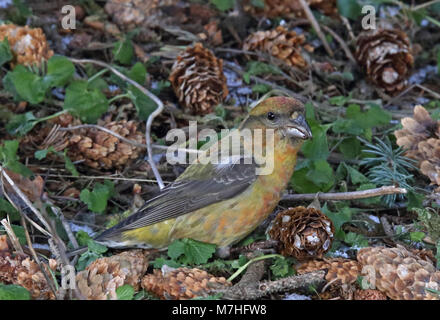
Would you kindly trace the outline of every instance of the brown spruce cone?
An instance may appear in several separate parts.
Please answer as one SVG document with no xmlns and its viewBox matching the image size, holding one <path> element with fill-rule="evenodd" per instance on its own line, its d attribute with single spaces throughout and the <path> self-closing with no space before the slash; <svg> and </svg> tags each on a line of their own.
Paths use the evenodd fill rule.
<svg viewBox="0 0 440 320">
<path fill-rule="evenodd" d="M 303 44 L 305 43 L 305 35 L 299 35 L 294 31 L 289 31 L 285 28 L 279 25 L 276 29 L 265 31 L 258 31 L 250 35 L 244 42 L 243 49 L 247 51 L 260 51 L 272 55 L 272 56 L 281 60 L 289 66 L 294 66 L 300 68 L 304 68 L 308 65 L 301 53 L 301 45 L 307 50 L 312 50 L 312 47 Z"/>
<path fill-rule="evenodd" d="M 105 11 L 119 27 L 125 30 L 131 30 L 135 28 L 147 25 L 158 18 L 157 8 L 165 1 L 157 0 L 108 0 L 105 5 Z"/>
<path fill-rule="evenodd" d="M 275 240 L 279 241 L 280 251 L 283 255 L 292 256 L 299 260 L 314 258 L 321 258 L 331 247 L 334 236 L 334 226 L 331 220 L 320 211 L 314 208 L 307 208 L 300 206 L 294 208 L 290 208 L 281 212 L 277 215 L 269 232 L 270 237 Z"/>
<path fill-rule="evenodd" d="M 302 274 L 320 270 L 327 269 L 328 271 L 325 278 L 329 282 L 338 279 L 341 284 L 351 284 L 355 282 L 360 274 L 361 268 L 358 262 L 354 260 L 345 259 L 339 258 L 331 258 L 333 259 L 315 260 L 310 260 L 303 263 L 298 267 L 296 269 L 298 274 Z"/>
<path fill-rule="evenodd" d="M 88 300 L 117 300 L 116 288 L 126 284 L 133 286 L 136 292 L 139 289 L 141 278 L 146 272 L 148 265 L 148 261 L 145 253 L 141 250 L 136 249 L 128 251 L 109 257 L 100 258 L 94 261 L 82 271 L 77 274 L 76 279 L 78 288 L 83 296 Z"/>
<path fill-rule="evenodd" d="M 359 63 L 365 70 L 368 78 L 378 87 L 382 88 L 390 94 L 396 93 L 405 88 L 409 74 L 414 62 L 414 59 L 411 53 L 410 42 L 408 36 L 402 31 L 397 29 L 383 28 L 378 28 L 371 31 L 365 31 L 360 34 L 357 41 L 356 57 Z"/>
<path fill-rule="evenodd" d="M 56 299 L 37 263 L 24 255 L 16 254 L 15 255 L 8 251 L 0 251 L 0 283 L 7 284 L 12 284 L 22 286 L 30 292 L 32 299 L 43 300 Z"/>
<path fill-rule="evenodd" d="M 20 144 L 20 148 L 27 149 L 32 149 L 36 147 L 40 149 L 45 149 L 51 146 L 57 151 L 61 151 L 68 147 L 68 156 L 73 161 L 84 160 L 84 164 L 97 169 L 120 169 L 139 157 L 143 149 L 123 141 L 111 134 L 95 128 L 83 128 L 70 131 L 58 131 L 57 127 L 67 127 L 70 125 L 75 126 L 81 124 L 80 120 L 74 119 L 71 115 L 67 114 L 56 118 L 49 122 L 48 125 L 40 130 L 35 130 L 28 134 Z M 145 143 L 144 134 L 138 130 L 138 123 L 134 121 L 128 121 L 124 120 L 114 121 L 107 119 L 104 121 L 98 121 L 98 124 L 112 131 L 129 140 L 139 143 Z"/>
<path fill-rule="evenodd" d="M 396 144 L 406 149 L 405 154 L 408 157 L 417 160 L 422 173 L 428 177 L 434 185 L 435 184 L 440 185 L 440 121 L 434 121 L 430 116 L 427 110 L 419 105 L 414 108 L 414 114 L 413 118 L 409 117 L 403 118 L 401 121 L 403 129 L 397 130 L 394 133 L 397 139 Z"/>
<path fill-rule="evenodd" d="M 50 58 L 54 53 L 50 49 L 42 29 L 38 28 L 33 29 L 26 26 L 23 27 L 12 24 L 0 25 L 0 41 L 3 41 L 5 37 L 7 37 L 11 51 L 13 55 L 13 60 L 10 65 L 14 67 L 15 65 L 20 64 L 27 66 L 34 65 L 40 66 L 41 62 Z"/>
<path fill-rule="evenodd" d="M 202 43 L 196 43 L 193 47 L 189 47 L 181 54 L 177 58 L 174 64 L 169 78 L 175 93 L 183 107 L 193 114 L 198 115 L 203 115 L 212 112 L 214 107 L 226 98 L 228 93 L 228 89 L 226 83 L 226 78 L 223 73 L 223 61 L 216 58 L 210 50 L 203 47 Z"/>
<path fill-rule="evenodd" d="M 379 290 L 368 289 L 366 290 L 356 290 L 355 294 L 354 295 L 354 300 L 387 300 L 387 296 Z"/>
<path fill-rule="evenodd" d="M 299 1 L 297 0 L 264 0 L 264 8 L 259 8 L 252 5 L 251 0 L 245 0 L 243 4 L 243 9 L 247 12 L 254 16 L 264 16 L 269 18 L 284 17 L 305 17 L 304 11 Z M 308 4 L 312 9 L 316 9 L 322 11 L 326 15 L 332 16 L 336 15 L 338 11 L 336 5 L 336 0 L 307 0 Z"/>
<path fill-rule="evenodd" d="M 428 288 L 436 290 L 440 290 L 440 271 L 437 271 L 433 264 L 425 260 L 421 259 L 416 255 L 407 250 L 402 245 L 395 248 L 375 247 L 369 247 L 361 249 L 358 253 L 357 258 L 363 267 L 362 272 L 369 283 L 376 286 L 376 288 L 386 294 L 389 298 L 397 300 L 438 300 L 439 296 L 427 290 Z"/>
<path fill-rule="evenodd" d="M 142 287 L 146 290 L 153 293 L 162 299 L 173 300 L 185 300 L 197 297 L 202 297 L 210 294 L 211 289 L 218 286 L 229 286 L 229 284 L 224 277 L 216 277 L 206 272 L 206 271 L 195 268 L 190 269 L 181 267 L 163 272 L 155 269 L 152 274 L 146 275 L 142 280 Z"/>
</svg>

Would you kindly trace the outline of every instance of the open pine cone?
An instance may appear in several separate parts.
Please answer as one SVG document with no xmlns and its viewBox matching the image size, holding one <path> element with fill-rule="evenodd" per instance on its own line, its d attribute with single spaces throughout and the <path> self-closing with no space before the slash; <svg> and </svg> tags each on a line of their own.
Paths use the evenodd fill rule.
<svg viewBox="0 0 440 320">
<path fill-rule="evenodd" d="M 440 273 L 431 262 L 424 260 L 407 250 L 401 246 L 395 248 L 375 247 L 362 248 L 358 253 L 357 259 L 363 266 L 362 272 L 369 283 L 376 286 L 379 290 L 385 293 L 389 298 L 397 300 L 438 300 L 440 297 L 426 289 L 440 290 Z"/>
<path fill-rule="evenodd" d="M 299 1 L 297 0 L 264 0 L 264 8 L 259 8 L 252 5 L 252 0 L 245 0 L 243 4 L 244 10 L 254 16 L 264 16 L 269 18 L 284 17 L 305 17 L 304 11 Z M 336 0 L 307 0 L 307 2 L 312 9 L 316 9 L 321 11 L 327 15 L 335 15 L 338 11 L 336 5 Z"/>
<path fill-rule="evenodd" d="M 39 130 L 32 130 L 22 141 L 19 147 L 23 150 L 31 150 L 36 148 L 45 149 L 51 146 L 57 151 L 61 151 L 68 147 L 68 156 L 73 161 L 84 160 L 84 164 L 90 167 L 98 169 L 120 169 L 127 165 L 133 160 L 138 158 L 143 150 L 112 135 L 96 128 L 84 128 L 68 131 L 60 131 L 56 128 L 80 125 L 81 123 L 78 119 L 74 119 L 71 115 L 66 114 L 51 120 L 48 125 Z M 139 124 L 134 121 L 128 121 L 124 120 L 116 121 L 106 120 L 97 123 L 127 139 L 140 143 L 145 143 L 144 134 L 137 129 Z"/>
<path fill-rule="evenodd" d="M 300 260 L 314 258 L 321 258 L 331 247 L 334 236 L 334 227 L 332 221 L 320 211 L 314 208 L 307 208 L 300 206 L 294 208 L 290 208 L 281 212 L 277 215 L 269 232 L 270 237 L 275 240 L 279 241 L 280 251 L 283 255 L 292 256 Z"/>
<path fill-rule="evenodd" d="M 12 24 L 4 24 L 0 26 L 0 41 L 3 41 L 5 37 L 7 37 L 11 51 L 13 55 L 13 59 L 10 66 L 14 66 L 20 64 L 27 66 L 34 65 L 40 66 L 41 62 L 50 58 L 54 53 L 50 49 L 42 29 L 38 28 L 33 29 L 26 26 L 23 27 Z"/>
<path fill-rule="evenodd" d="M 357 42 L 356 57 L 359 63 L 365 70 L 368 78 L 378 87 L 382 88 L 390 94 L 396 93 L 404 89 L 407 84 L 407 79 L 414 62 L 413 56 L 411 52 L 409 37 L 402 30 L 387 28 L 378 28 L 374 30 L 362 32 L 358 37 Z"/>
<path fill-rule="evenodd" d="M 141 278 L 147 270 L 148 265 L 148 261 L 145 253 L 141 250 L 136 249 L 128 251 L 109 257 L 100 258 L 94 261 L 82 271 L 77 274 L 76 279 L 78 288 L 83 296 L 88 300 L 105 300 L 109 299 L 113 300 L 117 299 L 116 289 L 121 286 L 127 284 L 133 286 L 135 291 L 139 290 L 140 282 Z"/>
<path fill-rule="evenodd" d="M 202 43 L 196 43 L 193 47 L 189 47 L 181 54 L 177 58 L 173 65 L 169 79 L 171 83 L 175 93 L 183 107 L 192 114 L 201 115 L 210 113 L 216 105 L 220 103 L 227 97 L 228 91 L 226 83 L 226 78 L 223 72 L 223 61 L 216 58 L 210 50 L 203 47 Z"/>
<path fill-rule="evenodd" d="M 354 295 L 354 300 L 387 300 L 387 296 L 385 294 L 378 290 L 370 289 L 366 289 L 368 290 L 356 290 L 355 294 Z"/>
<path fill-rule="evenodd" d="M 433 184 L 440 185 L 440 121 L 434 121 L 430 116 L 427 110 L 419 105 L 414 108 L 414 116 L 403 118 L 401 121 L 403 129 L 397 130 L 394 133 L 397 139 L 396 144 L 406 149 L 405 154 L 408 157 L 418 161 L 421 172 L 429 178 Z"/>
<path fill-rule="evenodd" d="M 243 49 L 247 51 L 260 51 L 272 55 L 272 56 L 281 60 L 289 66 L 294 66 L 300 68 L 304 68 L 308 65 L 301 53 L 302 47 L 310 51 L 313 48 L 307 45 L 304 46 L 305 40 L 304 35 L 299 35 L 294 31 L 289 31 L 285 28 L 279 25 L 276 29 L 265 31 L 258 31 L 250 35 L 244 42 Z"/>
<path fill-rule="evenodd" d="M 332 258 L 334 259 L 312 260 L 303 262 L 300 266 L 296 268 L 298 274 L 302 274 L 320 270 L 324 269 L 328 269 L 325 279 L 330 282 L 336 279 L 342 284 L 351 284 L 355 282 L 360 274 L 361 268 L 358 262 L 354 260 L 345 259 L 339 258 Z"/>
<path fill-rule="evenodd" d="M 44 276 L 37 263 L 33 260 L 21 254 L 13 254 L 10 252 L 5 250 L 0 252 L 0 283 L 7 284 L 12 284 L 22 286 L 30 292 L 32 299 L 42 300 L 55 299 L 55 296 L 51 290 Z M 47 272 L 49 273 L 47 268 Z"/>
<path fill-rule="evenodd" d="M 187 268 L 178 268 L 163 272 L 155 269 L 152 274 L 146 275 L 142 280 L 142 287 L 146 290 L 153 293 L 162 299 L 173 300 L 185 300 L 208 295 L 213 288 L 219 286 L 229 286 L 229 284 L 224 277 L 216 277 L 206 272 L 206 271 L 195 268 L 191 269 Z"/>
</svg>

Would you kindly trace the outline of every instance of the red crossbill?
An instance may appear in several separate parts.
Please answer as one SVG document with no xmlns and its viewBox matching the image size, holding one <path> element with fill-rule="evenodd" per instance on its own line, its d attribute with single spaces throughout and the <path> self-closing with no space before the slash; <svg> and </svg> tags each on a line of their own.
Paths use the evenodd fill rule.
<svg viewBox="0 0 440 320">
<path fill-rule="evenodd" d="M 242 131 L 248 129 L 253 133 L 261 129 L 263 148 L 269 144 L 265 134 L 269 128 L 273 134 L 273 148 L 266 148 L 265 158 L 273 157 L 273 170 L 268 174 L 258 174 L 257 170 L 261 165 L 261 159 L 257 159 L 255 153 L 243 153 L 251 156 L 251 161 L 244 161 L 246 156 L 240 154 L 253 146 L 243 141 L 239 156 L 231 153 L 229 161 L 218 164 L 194 162 L 180 175 L 176 181 L 165 188 L 155 197 L 149 200 L 140 210 L 118 224 L 99 235 L 95 240 L 110 247 L 128 247 L 161 248 L 167 247 L 173 240 L 181 238 L 190 238 L 224 247 L 235 243 L 242 239 L 255 229 L 276 207 L 293 173 L 298 152 L 304 140 L 311 138 L 311 131 L 305 120 L 303 104 L 293 98 L 281 97 L 273 97 L 265 100 L 253 108 L 237 130 Z M 221 145 L 224 136 L 216 145 Z"/>
</svg>

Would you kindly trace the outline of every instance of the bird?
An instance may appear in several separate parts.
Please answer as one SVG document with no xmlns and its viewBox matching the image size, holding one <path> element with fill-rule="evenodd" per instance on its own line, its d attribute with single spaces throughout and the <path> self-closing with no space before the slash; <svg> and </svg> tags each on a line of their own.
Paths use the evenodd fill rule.
<svg viewBox="0 0 440 320">
<path fill-rule="evenodd" d="M 247 130 L 253 133 L 260 129 L 263 138 L 270 128 L 273 133 L 273 149 L 267 147 L 265 157 L 273 157 L 273 167 L 270 173 L 258 174 L 258 169 L 262 170 L 262 157 L 254 152 L 245 152 L 251 145 L 244 143 L 238 153 L 226 155 L 227 159 L 218 163 L 202 163 L 196 160 L 172 183 L 161 190 L 159 194 L 149 200 L 136 212 L 96 237 L 94 241 L 112 248 L 132 248 L 163 249 L 176 239 L 189 238 L 198 241 L 214 244 L 218 247 L 228 247 L 245 238 L 273 212 L 288 184 L 294 171 L 298 153 L 304 141 L 313 137 L 305 116 L 304 104 L 295 98 L 278 96 L 265 99 L 252 108 L 237 129 L 239 133 Z M 220 139 L 214 146 L 220 145 L 227 136 Z M 214 148 L 209 152 L 221 152 L 221 148 Z M 263 144 L 270 145 L 268 138 L 264 138 Z"/>
</svg>

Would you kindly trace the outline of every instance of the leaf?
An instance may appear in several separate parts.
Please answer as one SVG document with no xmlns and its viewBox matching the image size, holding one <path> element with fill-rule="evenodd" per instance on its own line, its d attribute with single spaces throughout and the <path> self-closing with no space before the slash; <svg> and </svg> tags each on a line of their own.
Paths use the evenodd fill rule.
<svg viewBox="0 0 440 320">
<path fill-rule="evenodd" d="M 0 300 L 31 300 L 31 296 L 28 290 L 18 285 L 14 285 L 12 284 L 8 285 L 2 284 L 0 282 Z"/>
<path fill-rule="evenodd" d="M 271 87 L 269 85 L 263 84 L 254 84 L 256 85 L 252 86 L 252 92 L 257 93 L 265 94 L 271 90 Z"/>
<path fill-rule="evenodd" d="M 80 200 L 87 204 L 88 208 L 92 211 L 98 213 L 103 213 L 107 206 L 107 202 L 113 194 L 113 184 L 109 181 L 105 181 L 104 184 L 99 183 L 95 184 L 93 191 L 91 192 L 87 189 L 82 190 L 80 194 Z"/>
<path fill-rule="evenodd" d="M 6 140 L 0 148 L 0 161 L 3 165 L 5 167 L 16 173 L 23 175 L 25 177 L 29 177 L 33 175 L 33 172 L 28 168 L 19 162 L 17 153 L 19 145 L 18 140 Z"/>
<path fill-rule="evenodd" d="M 216 245 L 214 244 L 205 243 L 190 239 L 184 239 L 185 245 L 184 249 L 184 253 L 186 257 L 186 262 L 196 264 L 196 265 L 206 263 L 212 256 L 216 250 Z"/>
<path fill-rule="evenodd" d="M 133 300 L 134 295 L 135 291 L 133 287 L 130 285 L 128 283 L 117 288 L 116 291 L 117 296 L 118 300 Z"/>
<path fill-rule="evenodd" d="M 75 68 L 72 62 L 67 58 L 63 56 L 58 55 L 54 55 L 48 60 L 47 65 L 47 73 L 45 77 L 45 81 L 47 81 L 52 86 L 58 87 L 66 85 L 70 80 L 74 76 Z"/>
<path fill-rule="evenodd" d="M 41 160 L 45 158 L 46 158 L 47 154 L 49 153 L 49 149 L 45 149 L 41 150 L 35 151 L 34 156 L 36 159 Z"/>
<path fill-rule="evenodd" d="M 295 270 L 292 268 L 293 262 L 292 264 L 292 259 L 281 257 L 276 257 L 273 264 L 270 266 L 270 270 L 271 270 L 274 277 L 276 279 L 282 278 L 293 275 L 295 274 Z"/>
<path fill-rule="evenodd" d="M 157 107 L 156 103 L 151 99 L 134 86 L 130 85 L 129 87 L 128 94 L 130 98 L 133 102 L 136 108 L 138 115 L 139 119 L 143 121 L 147 120 L 150 115 Z"/>
<path fill-rule="evenodd" d="M 348 138 L 343 140 L 340 144 L 338 148 L 339 150 L 343 155 L 345 159 L 354 159 L 359 156 L 360 156 L 362 152 L 362 148 L 361 143 L 356 137 L 350 137 Z"/>
<path fill-rule="evenodd" d="M 209 258 L 211 258 L 216 249 L 216 245 L 185 238 L 186 239 L 179 239 L 172 242 L 168 247 L 168 256 L 173 259 L 177 259 L 184 264 L 194 264 L 199 265 L 207 262 Z"/>
<path fill-rule="evenodd" d="M 351 221 L 352 215 L 352 210 L 348 207 L 344 207 L 340 209 L 336 212 L 333 212 L 329 210 L 326 203 L 322 209 L 322 211 L 327 217 L 331 219 L 334 225 L 335 229 L 335 234 L 338 239 L 343 240 L 344 240 L 346 234 L 342 231 L 341 227 L 346 223 L 350 221 Z"/>
<path fill-rule="evenodd" d="M 78 177 L 79 176 L 79 172 L 76 169 L 73 163 L 69 157 L 67 155 L 67 149 L 65 149 L 63 155 L 65 163 L 65 167 L 74 177 Z"/>
<path fill-rule="evenodd" d="M 265 4 L 264 0 L 251 0 L 252 7 L 253 5 L 254 7 L 263 9 L 265 5 Z"/>
<path fill-rule="evenodd" d="M 176 259 L 183 255 L 185 251 L 184 250 L 185 245 L 183 241 L 179 240 L 174 240 L 168 247 L 168 256 L 173 259 Z"/>
<path fill-rule="evenodd" d="M 20 215 L 16 208 L 10 204 L 6 199 L 2 198 L 0 198 L 0 219 L 2 219 L 6 217 L 7 216 L 9 216 L 10 221 L 14 222 L 20 220 Z"/>
<path fill-rule="evenodd" d="M 23 99 L 28 102 L 32 104 L 37 104 L 43 101 L 46 93 L 50 86 L 49 83 L 45 82 L 41 77 L 33 73 L 21 65 L 17 65 L 13 71 L 8 72 L 8 74 L 17 94 Z"/>
<path fill-rule="evenodd" d="M 424 232 L 410 232 L 410 240 L 416 242 L 422 242 L 425 237 L 426 236 Z"/>
<path fill-rule="evenodd" d="M 437 53 L 437 73 L 440 74 L 440 48 L 439 51 Z"/>
<path fill-rule="evenodd" d="M 88 241 L 92 239 L 88 233 L 82 230 L 78 230 L 80 231 L 76 232 L 75 237 L 77 239 L 78 243 L 80 246 L 84 246 L 88 245 Z"/>
<path fill-rule="evenodd" d="M 6 125 L 6 128 L 9 134 L 14 135 L 24 136 L 25 135 L 30 131 L 31 131 L 37 122 L 38 119 L 34 116 L 32 112 L 27 112 L 23 114 L 18 114 L 14 115 Z"/>
<path fill-rule="evenodd" d="M 13 57 L 9 44 L 8 39 L 6 36 L 0 43 L 0 67 L 7 62 L 9 62 Z"/>
<path fill-rule="evenodd" d="M 368 240 L 363 235 L 352 232 L 348 232 L 345 236 L 343 241 L 352 246 L 363 247 L 367 247 L 368 245 Z"/>
<path fill-rule="evenodd" d="M 360 172 L 354 168 L 348 165 L 345 165 L 347 169 L 352 183 L 356 185 L 357 184 L 365 183 L 369 183 L 370 182 L 368 178 Z"/>
<path fill-rule="evenodd" d="M 310 125 L 312 131 L 313 139 L 305 141 L 302 147 L 302 151 L 307 159 L 314 160 L 324 160 L 328 158 L 329 152 L 327 137 L 327 132 L 331 125 L 331 124 L 324 125 L 314 124 Z"/>
<path fill-rule="evenodd" d="M 130 70 L 128 73 L 129 78 L 130 78 L 135 81 L 141 85 L 144 83 L 147 75 L 147 72 L 143 64 L 139 62 L 137 62 Z"/>
<path fill-rule="evenodd" d="M 355 20 L 359 18 L 360 17 L 362 8 L 361 7 L 357 1 L 358 0 L 337 0 L 337 4 L 338 12 L 343 16 L 350 19 Z"/>
<path fill-rule="evenodd" d="M 124 39 L 126 40 L 122 40 L 115 43 L 114 48 L 112 52 L 114 60 L 119 62 L 122 64 L 130 64 L 133 58 L 134 52 L 133 46 L 130 40 L 128 39 Z"/>
<path fill-rule="evenodd" d="M 105 253 L 108 249 L 107 247 L 103 245 L 98 243 L 92 239 L 89 239 L 87 242 L 87 246 L 89 251 L 92 252 L 99 254 Z"/>
<path fill-rule="evenodd" d="M 217 9 L 221 11 L 225 11 L 233 8 L 234 6 L 234 0 L 210 0 L 210 1 Z"/>
<path fill-rule="evenodd" d="M 88 88 L 88 83 L 85 81 L 76 81 L 67 86 L 63 109 L 67 110 L 75 116 L 78 116 L 83 122 L 90 123 L 94 123 L 108 110 L 108 102 L 104 94 L 100 90 Z"/>
<path fill-rule="evenodd" d="M 102 256 L 102 255 L 95 252 L 92 252 L 88 250 L 80 256 L 76 265 L 76 269 L 77 271 L 81 271 L 85 269 L 88 265 L 99 258 L 103 257 Z"/>
<path fill-rule="evenodd" d="M 179 263 L 173 260 L 168 260 L 162 257 L 158 257 L 150 263 L 154 266 L 152 267 L 157 269 L 163 267 L 163 265 L 166 265 L 173 268 L 177 268 L 181 266 L 181 263 Z"/>
<path fill-rule="evenodd" d="M 294 173 L 290 181 L 290 183 L 294 190 L 299 193 L 313 193 L 321 191 L 326 192 L 331 189 L 335 181 L 333 170 L 326 160 L 321 160 L 312 161 L 308 160 L 303 162 L 302 167 L 296 168 Z"/>
<path fill-rule="evenodd" d="M 256 76 L 260 75 L 271 74 L 276 75 L 281 73 L 280 69 L 277 67 L 272 65 L 257 61 L 249 61 L 247 64 L 246 68 L 247 72 L 243 74 L 243 78 L 245 82 L 245 83 L 249 84 L 250 82 L 250 76 Z"/>
</svg>

